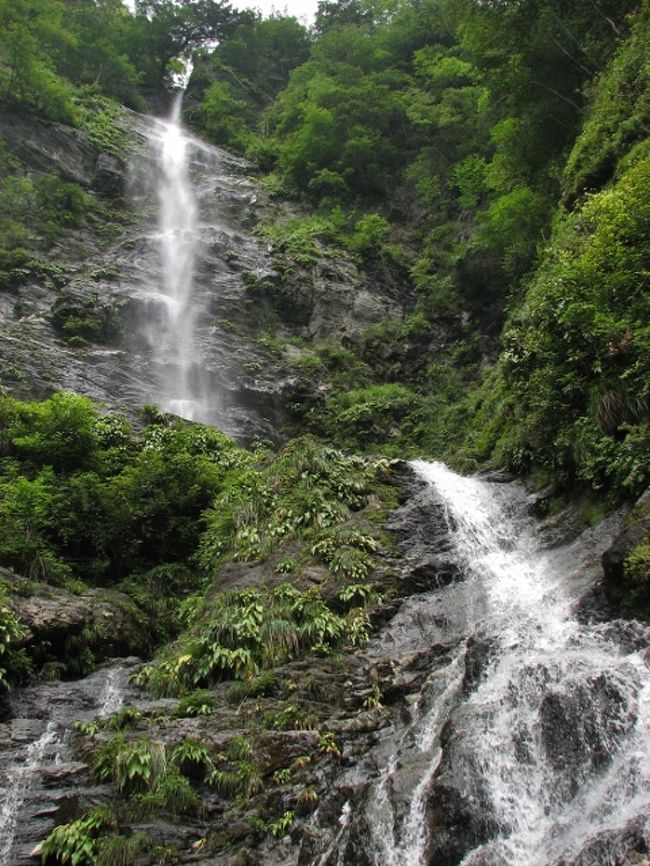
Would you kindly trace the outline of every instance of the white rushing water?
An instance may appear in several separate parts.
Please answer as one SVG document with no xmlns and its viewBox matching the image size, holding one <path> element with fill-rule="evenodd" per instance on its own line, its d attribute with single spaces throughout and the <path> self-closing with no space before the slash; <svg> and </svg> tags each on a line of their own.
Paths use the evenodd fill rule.
<svg viewBox="0 0 650 866">
<path fill-rule="evenodd" d="M 170 116 L 164 120 L 149 119 L 143 128 L 151 150 L 137 165 L 146 209 L 155 199 L 157 219 L 155 230 L 146 240 L 157 249 L 158 265 L 142 275 L 141 297 L 146 301 L 140 329 L 152 351 L 155 381 L 151 383 L 155 401 L 162 410 L 193 420 L 212 422 L 218 410 L 214 385 L 205 369 L 197 336 L 197 322 L 207 314 L 199 297 L 196 274 L 208 247 L 206 232 L 211 228 L 202 224 L 197 190 L 192 177 L 193 167 L 201 166 L 201 160 L 214 158 L 212 152 L 184 130 L 181 120 L 182 93 L 174 101 Z"/>
<path fill-rule="evenodd" d="M 0 865 L 5 866 L 11 866 L 11 855 L 17 823 L 20 817 L 22 808 L 30 793 L 32 786 L 39 776 L 45 756 L 60 737 L 55 722 L 50 722 L 41 736 L 27 746 L 22 756 L 22 763 L 13 766 L 9 780 L 10 786 L 0 804 Z"/>
<path fill-rule="evenodd" d="M 443 502 L 456 556 L 463 566 L 464 581 L 449 588 L 465 606 L 468 634 L 479 634 L 491 649 L 481 681 L 466 697 L 460 693 L 466 643 L 459 647 L 448 668 L 425 688 L 412 716 L 370 797 L 367 808 L 375 866 L 425 866 L 428 862 L 427 804 L 439 773 L 490 829 L 484 842 L 458 856 L 464 866 L 541 866 L 574 862 L 582 851 L 581 866 L 618 866 L 625 851 L 623 837 L 626 826 L 635 825 L 636 833 L 650 846 L 650 676 L 642 626 L 633 626 L 637 640 L 621 641 L 611 624 L 585 625 L 574 618 L 570 575 L 590 553 L 577 545 L 545 552 L 525 514 L 523 492 L 513 485 L 500 485 L 456 475 L 442 464 L 416 461 L 413 467 Z M 412 775 L 411 797 L 398 820 L 393 792 L 400 766 Z M 441 730 L 449 722 L 454 735 L 441 747 Z"/>
<path fill-rule="evenodd" d="M 158 335 L 164 374 L 162 385 L 164 403 L 162 409 L 192 419 L 205 395 L 197 391 L 197 383 L 193 377 L 195 362 L 194 336 L 196 312 L 192 302 L 197 248 L 199 240 L 198 209 L 191 183 L 188 158 L 189 140 L 181 126 L 181 95 L 175 99 L 169 120 L 161 124 L 161 134 L 157 143 L 161 170 L 158 189 L 159 205 L 159 243 L 163 282 L 161 299 L 163 304 L 162 333 Z"/>
<path fill-rule="evenodd" d="M 57 769 L 75 759 L 70 735 L 76 720 L 89 721 L 97 716 L 104 718 L 120 709 L 129 690 L 130 667 L 118 665 L 94 673 L 74 683 L 64 682 L 45 683 L 19 690 L 13 702 L 14 722 L 7 725 L 12 735 L 0 744 L 0 866 L 10 866 L 30 860 L 29 851 L 52 829 L 53 797 L 57 794 L 56 783 L 52 786 Z M 24 742 L 25 731 L 29 737 L 32 726 L 44 725 L 42 733 L 30 741 Z M 14 742 L 14 724 L 17 736 Z"/>
</svg>

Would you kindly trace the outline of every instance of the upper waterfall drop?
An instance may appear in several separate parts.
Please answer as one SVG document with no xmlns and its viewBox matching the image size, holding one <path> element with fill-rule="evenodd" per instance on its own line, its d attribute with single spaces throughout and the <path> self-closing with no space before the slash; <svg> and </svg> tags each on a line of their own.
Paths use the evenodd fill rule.
<svg viewBox="0 0 650 866">
<path fill-rule="evenodd" d="M 181 126 L 182 93 L 175 98 L 169 120 L 164 124 L 160 150 L 162 174 L 159 189 L 159 206 L 160 250 L 164 293 L 168 301 L 167 316 L 168 333 L 167 350 L 170 356 L 164 359 L 167 365 L 168 375 L 164 387 L 166 398 L 164 408 L 171 412 L 192 419 L 196 410 L 190 374 L 193 364 L 193 351 L 194 315 L 192 301 L 198 234 L 198 210 L 190 179 L 188 161 L 188 141 Z"/>
<path fill-rule="evenodd" d="M 180 95 L 166 119 L 135 114 L 130 120 L 139 145 L 131 153 L 128 190 L 130 208 L 137 217 L 137 236 L 126 239 L 119 252 L 119 268 L 123 275 L 120 291 L 126 313 L 124 330 L 129 340 L 129 351 L 121 366 L 122 396 L 133 405 L 154 404 L 163 411 L 220 428 L 224 433 L 245 443 L 257 440 L 276 441 L 278 437 L 274 422 L 278 385 L 273 369 L 266 370 L 267 354 L 257 338 L 256 323 L 265 317 L 265 309 L 250 291 L 248 277 L 269 274 L 273 268 L 267 244 L 254 230 L 267 201 L 246 160 L 196 138 L 182 126 Z"/>
<path fill-rule="evenodd" d="M 194 337 L 197 310 L 193 302 L 193 293 L 199 235 L 199 211 L 190 176 L 189 159 L 190 142 L 181 125 L 182 92 L 175 97 L 169 119 L 162 124 L 159 146 L 159 156 L 161 175 L 158 189 L 159 209 L 159 246 L 162 271 L 163 291 L 166 307 L 162 320 L 163 332 L 160 336 L 161 386 L 162 409 L 192 420 L 203 420 L 205 402 L 207 397 L 200 368 L 197 364 Z"/>
</svg>

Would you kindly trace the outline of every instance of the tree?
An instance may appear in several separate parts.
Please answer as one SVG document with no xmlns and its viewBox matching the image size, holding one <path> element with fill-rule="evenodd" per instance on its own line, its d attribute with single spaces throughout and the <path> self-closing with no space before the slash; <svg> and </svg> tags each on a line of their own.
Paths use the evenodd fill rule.
<svg viewBox="0 0 650 866">
<path fill-rule="evenodd" d="M 0 66 L 0 99 L 6 103 L 24 106 L 53 119 L 73 121 L 75 116 L 70 83 L 57 73 L 56 56 L 75 48 L 75 36 L 63 25 L 64 5 L 56 0 L 0 0 L 0 52 L 3 62 Z"/>
<path fill-rule="evenodd" d="M 220 0 L 136 0 L 135 14 L 128 38 L 128 57 L 141 73 L 142 84 L 148 91 L 157 91 L 161 85 L 170 86 L 172 82 L 173 61 L 188 55 L 205 43 L 216 41 L 228 36 L 245 14 L 233 11 L 231 6 Z"/>
</svg>

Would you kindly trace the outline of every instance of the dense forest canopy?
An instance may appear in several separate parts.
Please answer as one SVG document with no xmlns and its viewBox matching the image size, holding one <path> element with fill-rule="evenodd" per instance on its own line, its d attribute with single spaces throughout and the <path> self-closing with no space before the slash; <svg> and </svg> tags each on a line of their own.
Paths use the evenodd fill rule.
<svg viewBox="0 0 650 866">
<path fill-rule="evenodd" d="M 0 0 L 0 126 L 59 134 L 111 168 L 106 186 L 33 166 L 15 139 L 0 139 L 0 308 L 23 317 L 21 292 L 50 293 L 34 317 L 66 359 L 84 368 L 87 348 L 133 350 L 120 331 L 122 309 L 103 304 L 99 289 L 120 272 L 101 255 L 107 248 L 137 259 L 138 245 L 128 230 L 144 221 L 122 191 L 135 138 L 133 111 L 162 116 L 170 107 L 182 72 L 191 67 L 182 116 L 194 135 L 245 158 L 227 162 L 256 174 L 262 207 L 248 210 L 270 271 L 258 274 L 238 263 L 236 233 L 219 263 L 231 268 L 242 289 L 240 319 L 219 321 L 265 350 L 270 370 L 283 378 L 277 454 L 267 441 L 241 447 L 218 430 L 143 407 L 129 421 L 49 382 L 36 387 L 22 369 L 0 371 L 0 688 L 41 675 L 84 676 L 106 655 L 107 627 L 87 626 L 58 640 L 31 639 L 16 613 L 16 597 L 39 598 L 42 592 L 116 605 L 143 637 L 136 652 L 160 652 L 138 671 L 139 683 L 157 696 L 182 698 L 171 715 L 149 717 L 139 730 L 213 712 L 215 687 L 230 679 L 238 729 L 249 712 L 251 743 L 237 735 L 213 757 L 203 743 L 184 738 L 158 776 L 161 741 L 128 733 L 142 718 L 133 707 L 81 728 L 98 781 L 115 783 L 115 813 L 101 809 L 55 828 L 43 845 L 43 862 L 132 863 L 139 840 L 132 823 L 161 814 L 204 818 L 196 780 L 217 790 L 219 818 L 245 835 L 223 836 L 223 851 L 252 837 L 236 812 L 264 790 L 251 757 L 256 736 L 313 726 L 299 687 L 316 688 L 305 676 L 276 669 L 307 657 L 348 695 L 347 674 L 331 652 L 360 645 L 399 609 L 400 594 L 443 586 L 454 591 L 459 568 L 442 553 L 400 572 L 402 557 L 387 521 L 399 504 L 393 457 L 441 459 L 462 471 L 503 468 L 528 481 L 554 540 L 554 515 L 572 501 L 573 534 L 644 493 L 650 481 L 650 0 L 322 0 L 311 28 L 289 15 L 262 16 L 221 0 L 136 0 L 132 11 L 120 0 Z M 350 293 L 376 287 L 393 301 L 365 326 L 316 336 L 304 326 L 295 288 L 313 287 L 313 272 L 331 274 L 339 265 Z M 647 494 L 634 508 L 607 593 L 611 613 L 647 617 L 650 612 L 650 521 Z M 305 819 L 317 804 L 322 762 L 342 757 L 333 733 L 314 730 L 314 753 L 272 766 L 276 807 L 285 783 L 312 760 L 318 772 L 299 805 Z M 462 659 L 470 666 L 458 692 L 477 683 L 492 652 L 491 640 L 469 638 Z M 375 660 L 355 711 L 367 716 L 383 706 Z M 272 811 L 252 829 L 284 842 L 294 814 Z M 80 237 L 99 258 L 81 266 L 64 249 Z M 70 300 L 60 291 L 81 274 L 87 295 Z M 392 679 L 396 707 L 412 693 Z M 408 670 L 391 662 L 393 678 Z"/>
<path fill-rule="evenodd" d="M 267 228 L 275 245 L 333 244 L 372 267 L 392 267 L 412 301 L 412 316 L 349 347 L 358 361 L 352 385 L 366 410 L 355 418 L 329 370 L 320 371 L 331 386 L 325 404 L 311 405 L 300 422 L 315 431 L 354 440 L 361 447 L 415 448 L 437 453 L 460 449 L 468 461 L 495 459 L 522 470 L 542 469 L 561 484 L 576 478 L 623 493 L 644 483 L 635 466 L 647 457 L 647 328 L 645 278 L 645 166 L 648 125 L 648 4 L 632 0 L 481 2 L 474 0 L 356 0 L 321 3 L 311 30 L 290 17 L 264 18 L 216 0 L 138 0 L 133 14 L 118 0 L 1 0 L 0 5 L 0 99 L 3 106 L 94 129 L 111 124 L 111 99 L 139 109 L 164 102 L 182 58 L 193 57 L 194 69 L 186 97 L 186 120 L 209 140 L 246 154 L 259 166 L 272 193 L 302 199 L 309 215 L 291 225 Z M 28 180 L 5 154 L 3 253 L 9 272 L 20 258 L 15 246 L 44 250 L 58 232 L 56 209 L 71 226 L 91 207 L 83 192 L 51 179 Z M 395 370 L 374 363 L 371 346 L 378 339 L 416 344 L 419 362 Z M 455 348 L 424 361 L 434 332 L 441 324 L 455 332 Z M 381 442 L 387 412 L 404 434 L 391 443 Z M 608 279 L 614 249 L 618 250 L 614 274 Z M 496 364 L 504 324 L 504 350 Z"/>
<path fill-rule="evenodd" d="M 300 201 L 301 216 L 261 227 L 286 272 L 313 261 L 323 250 L 350 257 L 371 275 L 399 284 L 409 315 L 377 324 L 339 346 L 313 343 L 300 358 L 300 391 L 288 433 L 307 432 L 346 448 L 402 456 L 416 453 L 453 459 L 459 466 L 504 465 L 563 491 L 581 485 L 617 501 L 641 493 L 648 481 L 650 461 L 650 330 L 648 237 L 650 230 L 650 6 L 637 0 L 493 0 L 356 0 L 321 3 L 311 30 L 292 17 L 259 15 L 216 0 L 137 0 L 133 14 L 118 0 L 0 0 L 0 104 L 3 110 L 77 126 L 102 148 L 124 157 L 119 104 L 142 111 L 168 102 L 183 57 L 194 65 L 185 100 L 186 121 L 205 139 L 244 154 L 256 165 L 271 196 Z M 221 484 L 221 472 L 181 430 L 148 450 L 115 421 L 100 422 L 85 403 L 60 397 L 40 408 L 23 407 L 3 397 L 0 439 L 3 463 L 0 550 L 14 568 L 61 581 L 78 575 L 79 562 L 92 580 L 120 579 L 190 557 L 198 542 L 197 521 Z M 55 175 L 30 175 L 5 146 L 0 147 L 0 290 L 10 291 L 30 274 L 61 277 L 47 253 L 58 239 L 105 212 L 106 204 Z M 99 339 L 110 325 L 90 319 L 75 323 L 77 340 Z M 161 501 L 145 506 L 137 492 L 155 483 Z M 94 525 L 83 516 L 89 499 L 101 506 Z M 172 552 L 160 541 L 169 528 L 179 540 Z M 217 465 L 229 450 L 215 439 Z M 75 443 L 61 443 L 68 424 Z"/>
</svg>

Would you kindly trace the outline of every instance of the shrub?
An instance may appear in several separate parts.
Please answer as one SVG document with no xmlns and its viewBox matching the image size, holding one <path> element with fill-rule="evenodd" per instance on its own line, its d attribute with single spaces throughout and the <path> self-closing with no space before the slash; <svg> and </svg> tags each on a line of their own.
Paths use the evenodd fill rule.
<svg viewBox="0 0 650 866">
<path fill-rule="evenodd" d="M 288 584 L 281 584 L 270 592 L 254 589 L 235 590 L 217 595 L 211 605 L 209 615 L 176 647 L 161 656 L 157 662 L 142 671 L 140 681 L 157 694 L 169 694 L 184 688 L 205 685 L 222 679 L 235 678 L 246 680 L 252 677 L 262 668 L 276 665 L 307 652 L 327 652 L 347 639 L 354 643 L 361 642 L 368 633 L 367 616 L 362 622 L 357 612 L 341 615 L 330 609 L 316 587 L 303 592 Z M 258 684 L 261 680 L 251 679 L 252 685 L 242 689 L 242 696 L 259 693 Z"/>
<path fill-rule="evenodd" d="M 179 702 L 174 711 L 174 716 L 178 718 L 209 715 L 213 712 L 215 705 L 215 700 L 213 695 L 207 690 L 196 690 L 182 697 Z"/>
<path fill-rule="evenodd" d="M 54 862 L 74 866 L 89 866 L 96 863 L 99 849 L 99 842 L 98 837 L 104 832 L 115 828 L 117 823 L 113 812 L 106 807 L 99 807 L 80 818 L 70 823 L 56 827 L 42 843 L 42 863 Z"/>
</svg>

